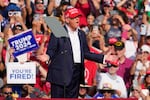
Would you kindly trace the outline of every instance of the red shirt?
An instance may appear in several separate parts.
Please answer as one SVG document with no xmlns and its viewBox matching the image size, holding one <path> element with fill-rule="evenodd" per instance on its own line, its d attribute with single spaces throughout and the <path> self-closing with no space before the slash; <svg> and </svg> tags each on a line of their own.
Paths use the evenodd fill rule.
<svg viewBox="0 0 150 100">
<path fill-rule="evenodd" d="M 90 6 L 88 2 L 84 4 L 82 4 L 78 2 L 77 3 L 75 7 L 75 8 L 79 9 L 82 15 L 80 18 L 80 27 L 87 26 L 87 22 L 86 18 L 87 16 L 90 12 Z"/>
<path fill-rule="evenodd" d="M 87 84 L 88 85 L 92 86 L 93 85 L 93 81 L 95 77 L 97 68 L 97 63 L 89 60 L 85 60 L 84 65 L 85 63 L 85 81 Z M 94 53 L 98 54 L 101 52 L 92 47 L 90 47 L 90 51 Z"/>
<path fill-rule="evenodd" d="M 123 11 L 127 16 L 129 19 L 133 19 L 133 17 L 138 14 L 138 10 L 134 10 L 136 14 L 134 15 L 134 13 L 127 10 L 127 8 L 121 7 L 119 10 Z"/>
</svg>

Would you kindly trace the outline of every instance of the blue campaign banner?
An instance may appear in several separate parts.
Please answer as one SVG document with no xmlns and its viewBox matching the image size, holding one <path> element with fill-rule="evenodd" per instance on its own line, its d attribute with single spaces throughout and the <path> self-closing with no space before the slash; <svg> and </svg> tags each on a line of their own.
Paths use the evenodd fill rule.
<svg viewBox="0 0 150 100">
<path fill-rule="evenodd" d="M 13 54 L 15 57 L 22 54 L 29 52 L 33 50 L 35 50 L 39 47 L 33 35 L 32 30 L 33 29 L 29 29 L 29 30 L 23 32 L 13 36 L 14 37 L 9 38 L 8 40 L 10 47 L 11 47 L 15 49 L 15 52 Z"/>
</svg>

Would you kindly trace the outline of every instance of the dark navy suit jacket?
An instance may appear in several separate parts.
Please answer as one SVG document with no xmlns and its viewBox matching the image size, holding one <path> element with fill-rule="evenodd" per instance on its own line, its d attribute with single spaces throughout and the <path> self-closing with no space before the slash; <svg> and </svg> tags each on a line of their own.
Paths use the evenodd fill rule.
<svg viewBox="0 0 150 100">
<path fill-rule="evenodd" d="M 65 86 L 69 85 L 70 81 L 71 81 L 73 74 L 73 63 L 74 65 L 73 57 L 73 53 L 71 43 L 69 38 L 67 37 L 56 38 L 52 32 L 50 39 L 47 50 L 47 53 L 50 57 L 51 63 L 49 65 L 47 77 L 47 81 L 50 81 L 48 82 L 64 86 L 65 84 Z M 87 44 L 86 37 L 85 33 L 82 31 L 80 29 L 78 33 L 80 41 L 81 55 L 81 65 L 82 63 L 81 72 L 81 79 L 80 81 L 83 85 L 84 83 L 84 58 L 101 63 L 103 62 L 103 60 L 104 56 L 100 54 L 95 54 L 90 52 Z"/>
</svg>

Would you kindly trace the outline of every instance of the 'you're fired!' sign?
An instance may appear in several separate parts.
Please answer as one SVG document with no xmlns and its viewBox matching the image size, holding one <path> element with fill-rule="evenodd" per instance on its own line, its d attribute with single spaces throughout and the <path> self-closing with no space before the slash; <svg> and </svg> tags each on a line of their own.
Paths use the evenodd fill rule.
<svg viewBox="0 0 150 100">
<path fill-rule="evenodd" d="M 35 62 L 27 62 L 23 63 L 17 62 L 10 62 L 6 64 L 7 68 L 7 83 L 10 84 L 35 84 L 36 82 L 36 66 Z"/>
</svg>

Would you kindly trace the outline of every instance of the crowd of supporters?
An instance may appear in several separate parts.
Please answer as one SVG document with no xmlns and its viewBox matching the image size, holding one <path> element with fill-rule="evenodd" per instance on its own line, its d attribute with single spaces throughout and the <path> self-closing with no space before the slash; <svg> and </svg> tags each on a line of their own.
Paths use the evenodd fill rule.
<svg viewBox="0 0 150 100">
<path fill-rule="evenodd" d="M 51 86 L 49 82 L 46 82 L 46 78 L 48 67 L 48 63 L 40 61 L 36 56 L 46 53 L 48 42 L 49 44 L 50 36 L 52 31 L 45 21 L 43 17 L 55 17 L 62 23 L 62 28 L 65 23 L 65 11 L 71 7 L 78 8 L 82 16 L 80 18 L 80 27 L 85 33 L 87 37 L 87 42 L 91 52 L 105 54 L 111 51 L 111 55 L 117 55 L 119 59 L 116 66 L 115 60 L 114 62 L 107 62 L 107 64 L 101 64 L 91 61 L 85 59 L 85 79 L 86 85 L 81 85 L 79 92 L 79 98 L 137 98 L 140 100 L 149 100 L 150 96 L 150 0 L 0 0 L 0 81 L 1 95 L 6 97 L 11 95 L 19 97 L 28 98 L 51 98 L 50 94 L 51 90 Z M 36 84 L 7 84 L 7 68 L 6 64 L 10 62 L 35 62 L 37 67 L 36 76 Z M 32 29 L 33 34 L 39 46 L 39 49 L 14 57 L 13 54 L 14 50 L 9 46 L 8 39 L 19 33 L 29 30 L 27 29 Z"/>
</svg>

